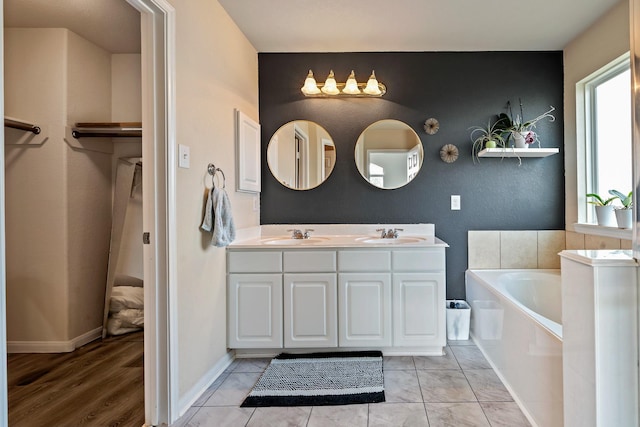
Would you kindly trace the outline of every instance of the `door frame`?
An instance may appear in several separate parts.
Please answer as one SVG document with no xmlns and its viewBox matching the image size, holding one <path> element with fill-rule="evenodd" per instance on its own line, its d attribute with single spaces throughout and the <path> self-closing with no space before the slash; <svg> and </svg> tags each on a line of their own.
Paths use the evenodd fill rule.
<svg viewBox="0 0 640 427">
<path fill-rule="evenodd" d="M 143 227 L 150 235 L 150 244 L 144 246 L 144 268 L 145 282 L 155 286 L 145 286 L 145 331 L 144 350 L 145 426 L 168 425 L 178 416 L 178 383 L 175 292 L 176 274 L 176 166 L 175 71 L 175 8 L 166 0 L 125 0 L 141 14 L 142 115 L 143 119 L 143 157 L 145 164 L 143 175 Z M 0 427 L 8 427 L 8 402 L 6 334 L 5 185 L 4 167 L 0 178 Z M 0 32 L 0 113 L 4 114 L 4 37 Z M 0 0 L 0 19 L 3 19 L 3 0 Z M 0 153 L 0 159 L 4 165 L 4 149 Z M 4 146 L 4 133 L 0 133 L 0 140 Z"/>
</svg>

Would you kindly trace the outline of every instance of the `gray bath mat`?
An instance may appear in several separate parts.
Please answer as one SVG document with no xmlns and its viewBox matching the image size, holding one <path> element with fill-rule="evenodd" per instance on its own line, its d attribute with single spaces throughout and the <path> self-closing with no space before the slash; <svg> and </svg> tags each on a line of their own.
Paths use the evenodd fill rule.
<svg viewBox="0 0 640 427">
<path fill-rule="evenodd" d="M 382 353 L 378 351 L 359 352 L 292 354 L 283 353 L 273 359 L 241 406 L 246 407 L 342 405 L 347 404 L 384 402 L 384 389 Z"/>
</svg>

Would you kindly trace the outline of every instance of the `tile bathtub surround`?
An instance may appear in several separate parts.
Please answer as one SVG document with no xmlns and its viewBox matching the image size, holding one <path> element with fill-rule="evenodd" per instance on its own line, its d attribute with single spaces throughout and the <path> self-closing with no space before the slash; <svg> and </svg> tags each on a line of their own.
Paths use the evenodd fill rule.
<svg viewBox="0 0 640 427">
<path fill-rule="evenodd" d="M 269 363 L 269 359 L 237 359 L 172 427 L 245 427 L 268 426 L 333 427 L 346 426 L 350 427 L 437 426 L 496 426 L 525 427 L 530 425 L 497 376 L 472 341 L 450 341 L 444 356 L 401 356 L 383 357 L 386 403 L 336 406 L 240 408 L 240 404 Z"/>
<path fill-rule="evenodd" d="M 468 268 L 481 269 L 499 269 L 516 268 L 527 269 L 560 268 L 560 260 L 558 253 L 565 249 L 565 230 L 534 230 L 516 231 L 506 230 L 496 231 L 468 231 Z"/>
<path fill-rule="evenodd" d="M 560 269 L 560 263 L 559 252 L 566 249 L 576 250 L 581 249 L 632 249 L 632 243 L 628 240 L 579 233 L 570 231 L 556 230 L 514 231 L 507 230 L 483 231 L 475 230 L 468 232 L 468 268 L 477 269 L 506 269 L 510 268 L 533 269 Z"/>
</svg>

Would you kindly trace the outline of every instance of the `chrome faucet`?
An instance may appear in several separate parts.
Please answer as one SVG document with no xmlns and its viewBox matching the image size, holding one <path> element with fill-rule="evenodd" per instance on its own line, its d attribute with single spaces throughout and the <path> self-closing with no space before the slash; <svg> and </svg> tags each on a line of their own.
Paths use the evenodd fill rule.
<svg viewBox="0 0 640 427">
<path fill-rule="evenodd" d="M 389 229 L 387 232 L 384 228 L 379 229 L 375 230 L 382 233 L 381 234 L 380 238 L 386 239 L 384 238 L 392 239 L 397 238 L 399 235 L 398 231 L 403 231 L 403 229 L 393 228 L 395 229 Z"/>
<path fill-rule="evenodd" d="M 310 236 L 310 232 L 315 230 L 311 229 L 305 229 L 304 234 L 301 230 L 297 229 L 289 229 L 288 232 L 292 232 L 292 239 L 308 239 Z"/>
</svg>

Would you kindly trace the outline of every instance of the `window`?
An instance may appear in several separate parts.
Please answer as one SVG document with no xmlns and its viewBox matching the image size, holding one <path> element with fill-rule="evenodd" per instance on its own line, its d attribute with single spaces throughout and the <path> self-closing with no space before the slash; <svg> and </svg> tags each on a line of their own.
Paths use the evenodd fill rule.
<svg viewBox="0 0 640 427">
<path fill-rule="evenodd" d="M 596 193 L 605 199 L 610 198 L 609 189 L 615 189 L 627 194 L 633 187 L 632 166 L 632 143 L 631 136 L 632 130 L 631 117 L 631 81 L 629 56 L 625 55 L 581 82 L 582 88 L 577 91 L 584 94 L 584 157 L 585 161 L 583 182 L 585 186 L 585 193 Z M 594 210 L 589 204 L 581 215 L 581 222 L 596 223 Z"/>
</svg>

